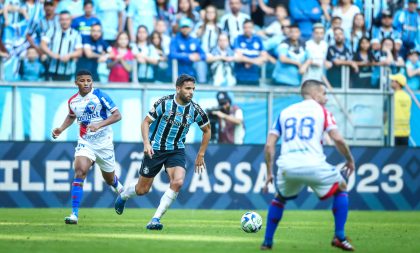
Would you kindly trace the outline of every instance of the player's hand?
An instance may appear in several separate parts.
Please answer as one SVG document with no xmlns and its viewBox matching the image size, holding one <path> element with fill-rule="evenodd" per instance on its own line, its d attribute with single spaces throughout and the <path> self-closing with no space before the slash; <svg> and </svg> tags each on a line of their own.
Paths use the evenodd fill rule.
<svg viewBox="0 0 420 253">
<path fill-rule="evenodd" d="M 344 166 L 343 168 L 344 172 L 344 176 L 347 178 L 349 178 L 352 173 L 354 172 L 355 168 L 355 164 L 353 160 L 349 161 L 347 161 Z"/>
<path fill-rule="evenodd" d="M 100 125 L 96 124 L 92 124 L 87 126 L 87 131 L 90 132 L 97 132 L 101 127 Z"/>
<path fill-rule="evenodd" d="M 55 139 L 62 133 L 62 130 L 60 128 L 56 128 L 52 130 L 52 138 Z"/>
<path fill-rule="evenodd" d="M 68 62 L 71 58 L 70 59 L 70 55 L 65 55 L 60 57 L 60 61 L 64 62 Z"/>
<path fill-rule="evenodd" d="M 150 143 L 145 143 L 144 146 L 144 155 L 150 156 L 149 157 L 151 160 L 154 153 L 152 146 L 151 147 Z"/>
<path fill-rule="evenodd" d="M 267 193 L 268 191 L 268 187 L 272 182 L 273 184 L 273 176 L 274 175 L 271 174 L 267 175 L 267 178 L 264 186 L 262 190 L 263 190 L 264 193 Z"/>
<path fill-rule="evenodd" d="M 198 154 L 196 158 L 195 165 L 195 171 L 196 173 L 200 173 L 201 174 L 205 169 L 206 171 L 206 166 L 204 160 L 204 155 L 202 155 Z"/>
</svg>

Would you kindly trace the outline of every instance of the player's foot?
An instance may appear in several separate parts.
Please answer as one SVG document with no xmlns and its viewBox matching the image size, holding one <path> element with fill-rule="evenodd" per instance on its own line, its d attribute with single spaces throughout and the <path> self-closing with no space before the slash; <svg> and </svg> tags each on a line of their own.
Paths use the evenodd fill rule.
<svg viewBox="0 0 420 253">
<path fill-rule="evenodd" d="M 73 212 L 70 216 L 66 217 L 65 218 L 65 223 L 68 224 L 77 224 L 78 222 L 78 218 Z"/>
<path fill-rule="evenodd" d="M 121 215 L 123 213 L 125 206 L 126 200 L 122 199 L 120 194 L 119 196 L 118 194 L 118 196 L 114 204 L 114 207 L 117 214 Z"/>
<path fill-rule="evenodd" d="M 152 220 L 147 224 L 146 228 L 149 230 L 161 230 L 163 229 L 163 225 L 160 221 L 160 219 L 156 218 L 152 218 Z"/>
<path fill-rule="evenodd" d="M 272 250 L 272 245 L 268 244 L 265 243 L 265 242 L 260 246 L 260 250 L 264 250 L 262 251 L 267 250 Z"/>
<path fill-rule="evenodd" d="M 348 238 L 346 238 L 343 240 L 341 240 L 336 237 L 334 237 L 331 243 L 332 246 L 335 247 L 339 248 L 345 251 L 356 251 L 350 243 Z"/>
</svg>

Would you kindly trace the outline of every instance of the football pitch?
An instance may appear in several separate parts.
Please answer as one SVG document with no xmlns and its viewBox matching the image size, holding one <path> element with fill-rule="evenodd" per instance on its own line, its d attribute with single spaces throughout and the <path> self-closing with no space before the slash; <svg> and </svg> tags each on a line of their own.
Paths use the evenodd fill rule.
<svg viewBox="0 0 420 253">
<path fill-rule="evenodd" d="M 154 252 L 158 253 L 171 252 L 193 253 L 209 252 L 213 253 L 224 252 L 235 253 L 258 252 L 264 235 L 266 211 L 258 211 L 264 219 L 263 230 L 255 234 L 247 234 L 240 229 L 240 218 L 245 211 L 199 210 L 169 210 L 162 222 L 165 228 L 161 231 L 146 231 L 145 226 L 155 211 L 151 209 L 136 209 L 128 208 L 122 216 L 116 215 L 113 209 L 85 209 L 81 208 L 78 225 L 64 225 L 64 217 L 69 214 L 70 209 L 0 209 L 0 252 L 8 253 L 17 252 L 43 253 L 52 252 L 57 253 L 78 252 L 100 253 L 111 252 L 115 253 L 130 252 Z M 347 231 L 357 252 L 399 252 L 420 252 L 420 212 L 391 212 L 351 211 L 347 225 Z M 343 252 L 330 246 L 333 228 L 333 219 L 330 211 L 286 211 L 277 231 L 273 252 Z"/>
</svg>

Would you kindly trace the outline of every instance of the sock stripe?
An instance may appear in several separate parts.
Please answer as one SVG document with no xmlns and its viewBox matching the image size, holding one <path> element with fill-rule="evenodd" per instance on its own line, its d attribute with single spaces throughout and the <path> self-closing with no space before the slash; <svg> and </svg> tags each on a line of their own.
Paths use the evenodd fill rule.
<svg viewBox="0 0 420 253">
<path fill-rule="evenodd" d="M 73 182 L 72 185 L 75 186 L 83 187 L 83 183 L 79 182 Z"/>
<path fill-rule="evenodd" d="M 274 198 L 271 202 L 271 205 L 276 206 L 282 208 L 284 208 L 284 204 L 280 202 L 275 199 Z"/>
</svg>

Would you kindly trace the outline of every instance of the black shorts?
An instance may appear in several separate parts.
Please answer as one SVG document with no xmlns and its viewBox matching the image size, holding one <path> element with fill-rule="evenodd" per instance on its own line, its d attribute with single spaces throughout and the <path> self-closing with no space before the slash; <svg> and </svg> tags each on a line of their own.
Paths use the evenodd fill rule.
<svg viewBox="0 0 420 253">
<path fill-rule="evenodd" d="M 179 149 L 175 150 L 164 151 L 154 150 L 154 154 L 151 160 L 150 156 L 145 155 L 140 169 L 139 174 L 144 177 L 151 178 L 155 177 L 161 170 L 164 164 L 166 172 L 166 168 L 169 168 L 178 166 L 186 169 L 185 150 L 183 149 Z"/>
</svg>

